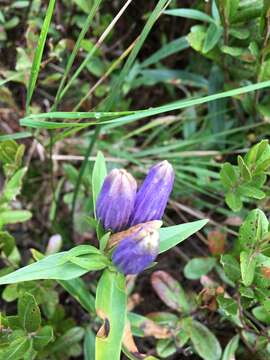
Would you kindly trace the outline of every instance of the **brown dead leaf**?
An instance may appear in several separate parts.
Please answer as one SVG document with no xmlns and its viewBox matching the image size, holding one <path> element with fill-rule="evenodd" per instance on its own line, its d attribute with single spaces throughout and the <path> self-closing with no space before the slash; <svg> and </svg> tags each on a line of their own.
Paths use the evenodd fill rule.
<svg viewBox="0 0 270 360">
<path fill-rule="evenodd" d="M 151 283 L 155 291 L 159 297 L 166 305 L 172 309 L 177 311 L 181 310 L 180 301 L 181 288 L 177 281 L 169 274 L 167 272 L 163 271 L 159 270 L 161 271 L 156 271 L 152 274 L 151 279 Z"/>
<path fill-rule="evenodd" d="M 263 266 L 261 269 L 261 272 L 262 274 L 266 279 L 270 280 L 270 267 Z"/>
<path fill-rule="evenodd" d="M 224 294 L 224 289 L 220 286 L 216 287 L 218 288 L 212 288 L 214 287 L 209 288 L 205 288 L 200 292 L 199 297 L 201 304 L 201 308 L 207 308 L 209 311 L 214 312 L 217 310 L 218 306 L 217 301 L 216 299 L 218 295 Z"/>
<path fill-rule="evenodd" d="M 208 241 L 208 246 L 210 251 L 212 255 L 219 255 L 224 253 L 225 246 L 226 240 L 226 234 L 222 232 L 219 230 L 215 229 L 215 230 L 209 232 L 207 237 Z"/>
<path fill-rule="evenodd" d="M 169 329 L 168 328 L 157 324 L 153 321 L 149 319 L 145 320 L 140 326 L 140 328 L 144 333 L 145 336 L 152 336 L 157 339 L 166 339 L 170 337 L 171 335 L 171 333 Z"/>
<path fill-rule="evenodd" d="M 123 340 L 123 344 L 128 350 L 129 351 L 133 354 L 135 353 L 135 354 L 139 353 L 139 351 L 135 343 L 131 330 L 130 322 L 128 320 L 127 322 L 124 331 Z"/>
</svg>

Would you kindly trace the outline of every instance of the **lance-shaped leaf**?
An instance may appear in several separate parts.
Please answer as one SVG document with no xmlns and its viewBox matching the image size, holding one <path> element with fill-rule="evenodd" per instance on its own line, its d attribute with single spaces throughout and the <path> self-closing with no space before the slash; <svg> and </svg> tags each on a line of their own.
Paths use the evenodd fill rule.
<svg viewBox="0 0 270 360">
<path fill-rule="evenodd" d="M 99 317 L 103 320 L 103 324 L 98 332 L 96 339 L 96 360 L 110 359 L 111 360 L 119 360 L 120 358 L 121 349 L 126 319 L 126 306 L 127 298 L 125 290 L 125 278 L 122 274 L 105 270 L 98 284 L 96 296 L 96 311 Z"/>
<path fill-rule="evenodd" d="M 200 220 L 188 223 L 178 225 L 159 229 L 160 237 L 160 249 L 159 253 L 162 253 L 175 246 L 185 240 L 192 235 L 198 231 L 206 225 L 208 221 L 208 219 L 203 219 L 205 220 Z"/>
<path fill-rule="evenodd" d="M 9 284 L 25 281 L 44 279 L 67 280 L 77 278 L 89 271 L 89 269 L 94 270 L 94 269 L 91 265 L 91 258 L 87 259 L 89 266 L 85 266 L 85 262 L 83 259 L 84 264 L 79 265 L 74 263 L 75 259 L 80 259 L 80 255 L 93 254 L 96 265 L 95 269 L 100 269 L 100 264 L 96 262 L 96 258 L 98 250 L 91 246 L 85 246 L 76 247 L 70 250 L 47 256 L 41 260 L 17 270 L 0 278 L 0 285 Z M 102 267 L 106 266 L 101 257 Z"/>
</svg>

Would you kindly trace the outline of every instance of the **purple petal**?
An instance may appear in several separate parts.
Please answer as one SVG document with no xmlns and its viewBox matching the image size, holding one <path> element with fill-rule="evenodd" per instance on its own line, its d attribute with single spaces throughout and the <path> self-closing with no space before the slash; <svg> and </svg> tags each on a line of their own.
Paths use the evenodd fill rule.
<svg viewBox="0 0 270 360">
<path fill-rule="evenodd" d="M 112 260 L 118 269 L 125 274 L 136 274 L 142 271 L 150 265 L 154 261 L 158 254 L 159 250 L 159 235 L 157 230 L 148 224 L 142 224 L 141 228 L 134 233 L 127 237 L 122 240 L 115 250 L 112 256 Z"/>
<path fill-rule="evenodd" d="M 135 179 L 128 172 L 123 169 L 113 169 L 105 179 L 101 190 L 97 200 L 96 209 L 97 218 L 100 220 L 105 230 L 120 231 L 127 227 L 130 217 L 134 207 L 137 185 Z"/>
<path fill-rule="evenodd" d="M 133 226 L 137 224 L 142 223 L 153 220 L 160 220 L 163 215 L 171 192 L 173 187 L 174 179 L 174 171 L 171 164 L 166 160 L 152 167 L 149 172 L 141 186 L 136 196 L 134 210 L 131 216 L 130 221 L 130 226 Z"/>
</svg>

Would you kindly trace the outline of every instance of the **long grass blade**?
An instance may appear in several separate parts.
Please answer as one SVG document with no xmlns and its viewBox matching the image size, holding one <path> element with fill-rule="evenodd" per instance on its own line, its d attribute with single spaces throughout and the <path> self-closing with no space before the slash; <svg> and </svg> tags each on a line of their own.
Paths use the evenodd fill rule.
<svg viewBox="0 0 270 360">
<path fill-rule="evenodd" d="M 38 76 L 40 70 L 40 66 L 44 49 L 47 36 L 55 4 L 55 0 L 50 0 L 42 27 L 37 46 L 34 56 L 27 90 L 26 107 L 26 113 L 28 113 L 29 108 L 34 91 Z"/>
<path fill-rule="evenodd" d="M 21 139 L 25 138 L 32 137 L 32 133 L 28 132 L 16 132 L 18 133 L 8 134 L 0 135 L 0 141 L 12 140 Z"/>
<path fill-rule="evenodd" d="M 152 116 L 202 104 L 219 99 L 221 99 L 236 96 L 254 91 L 265 88 L 270 87 L 270 81 L 267 81 L 258 83 L 211 95 L 192 99 L 186 99 L 150 109 L 134 111 L 130 115 L 122 116 L 123 112 L 72 112 L 63 112 L 45 113 L 28 116 L 20 120 L 20 125 L 37 128 L 46 128 L 44 129 L 53 128 L 55 129 L 60 128 L 83 127 L 87 125 L 91 126 L 98 124 L 106 124 L 110 128 L 123 125 L 135 121 Z M 100 121 L 94 121 L 87 123 L 52 122 L 38 121 L 38 118 L 59 118 L 74 119 L 97 118 L 101 118 L 107 116 L 117 116 L 120 114 L 121 117 L 115 119 Z M 117 95 L 113 95 L 113 99 Z M 121 77 L 121 73 L 119 77 Z"/>
</svg>

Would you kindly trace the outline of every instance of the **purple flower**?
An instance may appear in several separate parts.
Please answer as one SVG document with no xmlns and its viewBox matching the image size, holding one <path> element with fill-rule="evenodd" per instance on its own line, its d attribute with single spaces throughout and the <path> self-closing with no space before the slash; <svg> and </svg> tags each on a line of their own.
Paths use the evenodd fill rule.
<svg viewBox="0 0 270 360">
<path fill-rule="evenodd" d="M 96 213 L 97 217 L 101 222 L 105 230 L 111 230 L 115 232 L 120 231 L 126 228 L 133 210 L 135 201 L 137 186 L 136 181 L 133 176 L 123 169 L 113 169 L 105 179 L 97 200 L 96 207 Z"/>
<path fill-rule="evenodd" d="M 150 265 L 154 261 L 158 254 L 159 250 L 159 234 L 158 229 L 161 227 L 162 223 L 161 221 L 152 221 L 134 227 L 134 230 L 130 229 L 130 233 L 125 237 L 121 241 L 114 251 L 112 256 L 112 260 L 117 269 L 125 274 L 136 274 L 142 271 Z"/>
<path fill-rule="evenodd" d="M 152 167 L 148 173 L 137 194 L 136 197 L 134 209 L 131 216 L 129 225 L 131 226 L 153 220 L 160 220 L 164 213 L 168 200 L 170 194 L 172 190 L 174 181 L 174 171 L 172 166 L 169 162 L 165 160 Z"/>
</svg>

